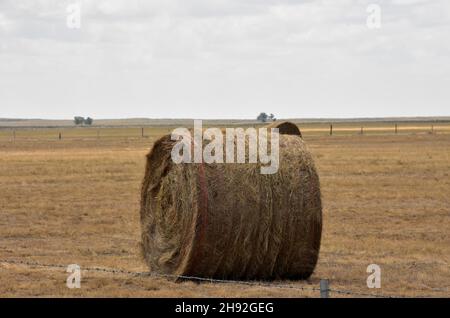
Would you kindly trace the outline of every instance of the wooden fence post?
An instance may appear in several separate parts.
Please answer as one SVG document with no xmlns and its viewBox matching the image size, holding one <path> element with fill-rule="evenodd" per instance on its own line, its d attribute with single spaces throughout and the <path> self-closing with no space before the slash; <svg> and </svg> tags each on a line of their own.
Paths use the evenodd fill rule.
<svg viewBox="0 0 450 318">
<path fill-rule="evenodd" d="M 60 131 L 59 133 L 59 140 L 63 139 L 62 138 L 62 135 Z"/>
<path fill-rule="evenodd" d="M 329 298 L 329 281 L 326 279 L 321 279 L 320 282 L 320 292 L 321 298 Z"/>
<path fill-rule="evenodd" d="M 395 127 L 395 134 L 399 133 L 398 132 L 398 126 L 396 122 Z"/>
<path fill-rule="evenodd" d="M 141 136 L 143 139 L 144 135 L 144 128 L 141 128 Z"/>
<path fill-rule="evenodd" d="M 330 124 L 330 136 L 334 135 L 333 134 L 333 126 L 334 125 Z"/>
</svg>

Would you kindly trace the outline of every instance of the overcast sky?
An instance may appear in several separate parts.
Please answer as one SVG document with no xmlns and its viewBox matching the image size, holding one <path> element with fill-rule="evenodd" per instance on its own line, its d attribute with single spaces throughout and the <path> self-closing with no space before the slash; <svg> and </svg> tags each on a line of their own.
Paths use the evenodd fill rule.
<svg viewBox="0 0 450 318">
<path fill-rule="evenodd" d="M 0 117 L 72 118 L 75 114 L 97 118 L 146 117 L 162 118 L 253 118 L 261 111 L 272 112 L 280 118 L 299 117 L 348 117 L 450 115 L 450 0 L 324 0 L 320 1 L 294 0 L 64 0 L 0 0 Z M 67 23 L 67 5 L 81 2 L 81 28 L 68 28 Z M 371 29 L 366 25 L 369 3 L 378 3 L 381 9 L 381 29 Z"/>
</svg>

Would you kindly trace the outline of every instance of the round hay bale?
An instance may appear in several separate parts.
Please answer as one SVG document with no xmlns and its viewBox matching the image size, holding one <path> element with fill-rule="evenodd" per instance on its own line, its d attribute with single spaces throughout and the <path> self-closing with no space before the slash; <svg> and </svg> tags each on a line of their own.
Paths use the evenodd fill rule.
<svg viewBox="0 0 450 318">
<path fill-rule="evenodd" d="M 278 128 L 279 130 L 279 134 L 296 135 L 302 137 L 301 131 L 299 130 L 298 126 L 291 122 L 285 121 L 276 121 L 278 122 L 274 122 L 267 126 L 267 128 Z"/>
<path fill-rule="evenodd" d="M 303 141 L 298 135 L 280 135 L 279 168 L 276 173 L 268 175 L 260 174 L 260 164 L 242 163 L 238 164 L 172 163 L 171 150 L 175 142 L 168 134 L 156 141 L 147 158 L 146 170 L 142 188 L 140 213 L 142 232 L 142 254 L 151 271 L 164 274 L 225 279 L 306 279 L 311 275 L 317 262 L 321 239 L 322 213 L 319 179 L 312 158 Z"/>
</svg>

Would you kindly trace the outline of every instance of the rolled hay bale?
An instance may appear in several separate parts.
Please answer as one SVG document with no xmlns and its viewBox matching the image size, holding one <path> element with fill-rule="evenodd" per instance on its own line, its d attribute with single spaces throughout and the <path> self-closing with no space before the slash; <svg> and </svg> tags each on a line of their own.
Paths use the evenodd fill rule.
<svg viewBox="0 0 450 318">
<path fill-rule="evenodd" d="M 279 169 L 275 174 L 260 175 L 260 164 L 243 163 L 239 164 L 221 163 L 187 163 L 175 164 L 170 157 L 174 143 L 168 134 L 157 140 L 147 157 L 146 171 L 142 187 L 141 202 L 142 254 L 151 271 L 163 274 L 237 280 L 306 279 L 311 275 L 317 262 L 321 240 L 322 218 L 321 198 L 319 180 L 313 160 L 302 139 L 297 135 L 279 135 Z"/>
<path fill-rule="evenodd" d="M 267 128 L 278 128 L 280 134 L 295 135 L 302 137 L 301 131 L 300 130 L 297 125 L 291 122 L 285 121 L 276 121 L 267 126 Z"/>
</svg>

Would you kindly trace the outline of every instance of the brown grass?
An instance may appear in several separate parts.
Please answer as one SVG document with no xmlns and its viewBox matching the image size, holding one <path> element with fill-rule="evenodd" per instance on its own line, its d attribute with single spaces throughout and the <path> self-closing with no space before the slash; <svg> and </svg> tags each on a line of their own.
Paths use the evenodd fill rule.
<svg viewBox="0 0 450 318">
<path fill-rule="evenodd" d="M 305 137 L 316 163 L 321 179 L 324 210 L 324 224 L 321 250 L 316 271 L 308 282 L 288 282 L 293 285 L 318 287 L 319 278 L 330 278 L 332 288 L 397 295 L 418 296 L 422 295 L 449 296 L 450 276 L 450 135 L 417 135 L 379 136 Z M 139 255 L 140 228 L 139 223 L 139 196 L 145 161 L 145 155 L 159 131 L 153 131 L 148 138 L 105 138 L 101 140 L 76 138 L 59 141 L 54 139 L 18 140 L 14 144 L 8 140 L 0 141 L 0 259 L 28 259 L 46 263 L 77 264 L 81 266 L 100 266 L 142 271 L 147 269 Z M 23 266 L 0 263 L 0 295 L 4 297 L 19 296 L 262 296 L 318 296 L 318 292 L 301 292 L 297 290 L 262 287 L 189 282 L 175 283 L 162 279 L 83 272 L 81 290 L 71 290 L 64 285 L 68 274 L 62 269 L 27 268 Z M 366 289 L 366 266 L 372 263 L 380 264 L 382 271 L 382 289 L 378 291 Z"/>
</svg>

